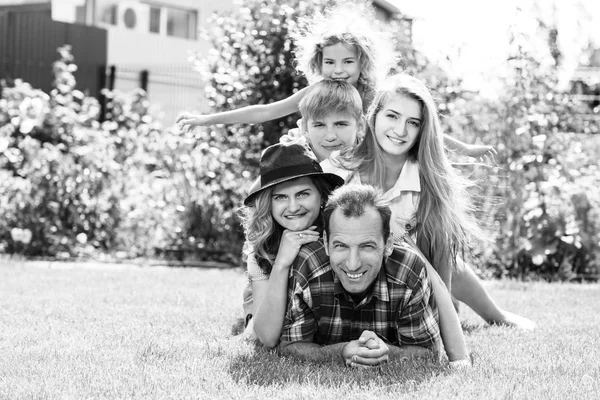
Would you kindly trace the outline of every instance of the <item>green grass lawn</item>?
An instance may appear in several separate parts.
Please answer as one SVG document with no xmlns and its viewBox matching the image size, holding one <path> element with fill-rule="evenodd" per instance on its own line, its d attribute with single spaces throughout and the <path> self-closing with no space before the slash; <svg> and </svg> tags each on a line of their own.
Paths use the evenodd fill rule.
<svg viewBox="0 0 600 400">
<path fill-rule="evenodd" d="M 390 363 L 378 370 L 353 370 L 340 365 L 307 363 L 283 358 L 231 336 L 231 327 L 241 312 L 241 294 L 245 278 L 239 270 L 198 269 L 13 261 L 0 259 L 0 399 L 37 398 L 182 398 L 365 399 L 396 398 L 417 399 L 587 399 L 600 398 L 600 285 L 488 282 L 487 286 L 495 298 L 505 307 L 535 320 L 539 325 L 537 331 L 525 332 L 503 327 L 486 326 L 464 306 L 461 312 L 469 345 L 475 355 L 476 365 L 469 371 L 452 371 L 428 361 L 417 363 Z"/>
</svg>

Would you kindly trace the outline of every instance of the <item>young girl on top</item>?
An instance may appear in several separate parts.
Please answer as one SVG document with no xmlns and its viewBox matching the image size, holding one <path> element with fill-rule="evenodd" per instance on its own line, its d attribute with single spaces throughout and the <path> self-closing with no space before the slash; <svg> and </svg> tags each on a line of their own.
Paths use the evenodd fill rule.
<svg viewBox="0 0 600 400">
<path fill-rule="evenodd" d="M 346 183 L 365 183 L 382 188 L 388 198 L 392 212 L 392 229 L 396 243 L 415 240 L 418 248 L 435 268 L 448 288 L 455 297 L 468 305 L 488 322 L 512 325 L 527 329 L 536 326 L 532 321 L 501 309 L 496 305 L 470 267 L 462 262 L 462 256 L 469 248 L 472 239 L 481 237 L 481 232 L 473 216 L 470 199 L 467 191 L 468 181 L 460 177 L 450 163 L 444 150 L 440 122 L 432 95 L 421 81 L 405 74 L 399 74 L 388 79 L 382 89 L 376 95 L 367 115 L 367 127 L 364 140 L 355 148 L 343 150 L 337 158 L 327 160 L 322 163 L 324 171 L 335 173 L 345 178 Z"/>
<path fill-rule="evenodd" d="M 325 10 L 323 14 L 318 13 L 305 23 L 305 28 L 295 36 L 297 69 L 306 75 L 310 84 L 323 79 L 345 80 L 354 86 L 361 96 L 365 112 L 372 102 L 377 82 L 386 75 L 395 64 L 396 58 L 391 39 L 381 31 L 374 29 L 377 25 L 372 8 L 363 3 L 346 3 Z M 254 105 L 220 113 L 201 115 L 183 113 L 176 120 L 182 130 L 197 126 L 205 126 L 217 124 L 259 123 L 283 117 L 298 111 L 299 103 L 306 93 L 306 87 L 284 99 L 273 103 Z M 473 157 L 481 157 L 487 154 L 492 156 L 496 151 L 490 146 L 466 144 L 444 135 L 445 145 L 461 154 Z"/>
</svg>

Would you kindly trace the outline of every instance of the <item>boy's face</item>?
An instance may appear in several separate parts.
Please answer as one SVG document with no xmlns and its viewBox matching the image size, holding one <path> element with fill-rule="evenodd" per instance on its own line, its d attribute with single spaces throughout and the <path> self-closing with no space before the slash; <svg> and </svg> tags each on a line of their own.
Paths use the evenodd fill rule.
<svg viewBox="0 0 600 400">
<path fill-rule="evenodd" d="M 355 146 L 358 132 L 362 131 L 363 127 L 363 121 L 357 121 L 356 118 L 349 113 L 332 113 L 322 117 L 316 118 L 308 118 L 304 128 L 304 133 L 313 150 L 319 162 L 329 158 L 332 152 L 340 149 Z"/>
</svg>

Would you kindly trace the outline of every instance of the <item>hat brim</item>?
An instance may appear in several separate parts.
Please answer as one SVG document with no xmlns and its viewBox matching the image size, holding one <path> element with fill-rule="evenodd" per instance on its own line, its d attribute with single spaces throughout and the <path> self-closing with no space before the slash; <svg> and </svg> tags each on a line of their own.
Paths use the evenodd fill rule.
<svg viewBox="0 0 600 400">
<path fill-rule="evenodd" d="M 321 176 L 332 186 L 332 190 L 338 187 L 343 185 L 345 183 L 344 179 L 337 175 L 332 173 L 316 172 L 312 173 L 308 173 L 302 174 L 295 176 L 282 178 L 271 181 L 267 185 L 263 186 L 260 183 L 260 177 L 256 179 L 251 187 L 250 192 L 244 201 L 244 206 L 250 206 L 253 202 L 258 194 L 268 188 L 281 183 L 291 180 L 304 177 L 313 176 Z"/>
</svg>

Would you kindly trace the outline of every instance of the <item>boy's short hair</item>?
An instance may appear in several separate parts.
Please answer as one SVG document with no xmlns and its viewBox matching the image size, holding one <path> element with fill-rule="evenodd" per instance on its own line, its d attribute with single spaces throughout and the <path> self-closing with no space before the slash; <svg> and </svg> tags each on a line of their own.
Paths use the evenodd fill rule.
<svg viewBox="0 0 600 400">
<path fill-rule="evenodd" d="M 305 131 L 309 120 L 320 119 L 327 115 L 335 113 L 346 113 L 355 118 L 358 123 L 363 117 L 362 101 L 358 91 L 353 85 L 345 81 L 329 80 L 322 80 L 309 86 L 305 95 L 299 103 L 299 109 L 302 116 L 302 124 Z"/>
</svg>

